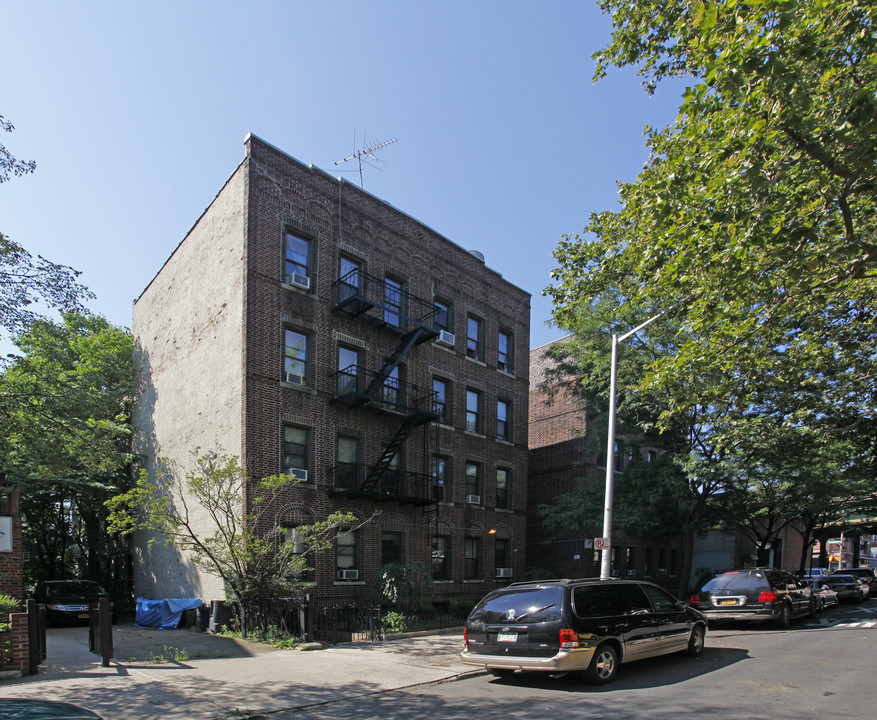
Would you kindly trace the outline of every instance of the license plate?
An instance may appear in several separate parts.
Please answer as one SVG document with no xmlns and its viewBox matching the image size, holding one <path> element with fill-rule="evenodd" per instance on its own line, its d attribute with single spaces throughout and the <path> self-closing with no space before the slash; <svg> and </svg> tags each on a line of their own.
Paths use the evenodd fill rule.
<svg viewBox="0 0 877 720">
<path fill-rule="evenodd" d="M 518 634 L 516 633 L 499 633 L 497 637 L 497 642 L 517 642 Z"/>
<path fill-rule="evenodd" d="M 81 613 L 77 615 L 78 619 L 87 619 L 89 618 L 89 614 L 87 613 Z"/>
<path fill-rule="evenodd" d="M 736 605 L 738 601 L 731 599 L 727 599 L 729 600 L 720 600 L 719 605 Z"/>
</svg>

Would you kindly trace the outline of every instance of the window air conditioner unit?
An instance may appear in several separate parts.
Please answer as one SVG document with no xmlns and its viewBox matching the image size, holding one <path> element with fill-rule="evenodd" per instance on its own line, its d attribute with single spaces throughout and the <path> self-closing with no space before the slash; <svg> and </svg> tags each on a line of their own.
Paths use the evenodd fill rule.
<svg viewBox="0 0 877 720">
<path fill-rule="evenodd" d="M 621 573 L 617 570 L 612 570 L 611 572 L 611 576 L 614 577 L 618 577 L 620 574 Z"/>
<path fill-rule="evenodd" d="M 304 377 L 300 375 L 292 373 L 285 373 L 285 381 L 288 383 L 298 385 L 304 385 Z"/>
<path fill-rule="evenodd" d="M 297 273 L 293 273 L 293 274 L 285 276 L 286 284 L 301 288 L 306 290 L 310 290 L 310 279 L 308 276 Z"/>
<path fill-rule="evenodd" d="M 339 580 L 358 580 L 359 575 L 359 571 L 355 569 L 346 569 L 342 570 L 338 570 L 335 577 Z"/>
<path fill-rule="evenodd" d="M 480 495 L 466 495 L 466 503 L 471 504 L 480 505 L 481 501 Z"/>
<path fill-rule="evenodd" d="M 438 339 L 435 341 L 439 344 L 444 345 L 449 347 L 453 347 L 455 343 L 455 334 L 445 330 L 440 330 Z"/>
<path fill-rule="evenodd" d="M 308 478 L 308 472 L 306 469 L 294 468 L 286 468 L 285 473 L 286 475 L 291 476 L 295 479 L 303 482 L 307 482 Z"/>
<path fill-rule="evenodd" d="M 636 573 L 636 571 L 634 570 L 630 570 L 630 569 L 626 571 L 626 576 L 629 577 L 634 577 Z"/>
<path fill-rule="evenodd" d="M 511 578 L 513 574 L 512 568 L 496 568 L 495 575 L 496 578 Z"/>
</svg>

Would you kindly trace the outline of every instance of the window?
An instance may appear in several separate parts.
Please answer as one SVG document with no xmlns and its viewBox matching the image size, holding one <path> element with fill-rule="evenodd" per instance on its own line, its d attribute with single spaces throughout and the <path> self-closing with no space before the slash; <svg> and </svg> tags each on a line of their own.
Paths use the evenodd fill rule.
<svg viewBox="0 0 877 720">
<path fill-rule="evenodd" d="M 510 412 L 510 402 L 503 400 L 497 400 L 497 420 L 496 437 L 501 440 L 510 441 L 511 437 Z"/>
<path fill-rule="evenodd" d="M 383 531 L 381 534 L 381 564 L 384 566 L 392 563 L 401 564 L 403 560 L 402 555 L 402 533 L 397 532 Z"/>
<path fill-rule="evenodd" d="M 393 410 L 398 408 L 401 400 L 400 391 L 400 367 L 396 365 L 385 380 L 381 389 L 381 400 L 383 405 L 388 409 Z"/>
<path fill-rule="evenodd" d="M 464 558 L 464 579 L 477 579 L 481 577 L 481 538 L 470 537 L 465 539 Z"/>
<path fill-rule="evenodd" d="M 304 427 L 286 426 L 284 430 L 284 443 L 283 470 L 286 475 L 292 476 L 295 480 L 308 481 L 308 471 L 309 439 L 310 431 Z"/>
<path fill-rule="evenodd" d="M 500 330 L 498 334 L 497 367 L 500 370 L 507 373 L 513 373 L 514 369 L 513 354 L 513 337 L 510 331 Z"/>
<path fill-rule="evenodd" d="M 481 433 L 481 393 L 475 390 L 467 389 L 466 396 L 466 430 L 472 432 Z"/>
<path fill-rule="evenodd" d="M 450 580 L 450 557 L 451 540 L 450 536 L 444 535 L 434 535 L 431 542 L 432 580 Z"/>
<path fill-rule="evenodd" d="M 437 329 L 452 332 L 453 319 L 452 316 L 452 304 L 442 299 L 434 298 L 433 321 L 434 325 Z"/>
<path fill-rule="evenodd" d="M 467 462 L 465 466 L 465 491 L 467 502 L 474 504 L 480 504 L 481 486 L 481 466 L 477 463 Z"/>
<path fill-rule="evenodd" d="M 509 483 L 510 475 L 510 471 L 506 469 L 498 468 L 496 472 L 496 500 L 495 504 L 496 508 L 507 509 L 510 507 L 510 487 Z"/>
<path fill-rule="evenodd" d="M 381 487 L 381 492 L 388 495 L 398 495 L 400 491 L 400 465 L 399 454 L 397 453 L 392 456 L 387 467 L 384 471 L 380 479 Z"/>
<path fill-rule="evenodd" d="M 484 358 L 483 333 L 483 320 L 470 315 L 467 318 L 467 357 L 483 362 Z"/>
<path fill-rule="evenodd" d="M 653 462 L 657 460 L 657 452 L 653 450 L 648 450 L 647 453 L 647 461 L 649 462 Z"/>
<path fill-rule="evenodd" d="M 433 378 L 434 406 L 434 411 L 437 416 L 437 422 L 441 424 L 451 425 L 451 408 L 450 404 L 451 394 L 449 381 L 439 378 Z"/>
<path fill-rule="evenodd" d="M 637 558 L 636 557 L 636 546 L 628 546 L 626 549 L 625 565 L 628 575 L 631 575 L 635 574 Z"/>
<path fill-rule="evenodd" d="M 311 277 L 311 241 L 287 231 L 286 240 L 285 283 L 292 285 L 301 285 L 306 284 L 309 288 L 309 281 Z"/>
<path fill-rule="evenodd" d="M 337 381 L 337 392 L 338 396 L 357 392 L 358 388 L 357 380 L 359 361 L 359 351 L 343 346 L 338 346 Z"/>
<path fill-rule="evenodd" d="M 433 499 L 440 502 L 449 500 L 448 467 L 448 458 L 441 456 L 433 456 L 431 464 L 432 487 L 433 491 Z"/>
<path fill-rule="evenodd" d="M 359 574 L 358 570 L 359 564 L 359 539 L 357 530 L 345 533 L 340 533 L 335 540 L 336 568 L 336 579 L 341 580 L 359 580 Z"/>
<path fill-rule="evenodd" d="M 402 287 L 401 283 L 390 278 L 385 278 L 384 285 L 384 321 L 388 324 L 398 328 L 401 324 L 402 298 Z"/>
<path fill-rule="evenodd" d="M 509 548 L 509 540 L 497 538 L 494 542 L 494 566 L 497 570 L 501 568 L 506 569 L 511 568 Z M 496 576 L 500 576 L 498 572 Z"/>
<path fill-rule="evenodd" d="M 341 489 L 357 489 L 358 481 L 359 439 L 340 435 L 337 440 L 335 475 L 335 487 Z"/>
<path fill-rule="evenodd" d="M 362 272 L 361 263 L 343 255 L 339 257 L 339 292 L 338 301 L 343 302 L 356 295 L 361 294 L 362 286 Z"/>
<path fill-rule="evenodd" d="M 293 384 L 303 386 L 307 384 L 309 365 L 308 361 L 309 351 L 308 336 L 295 330 L 285 329 L 284 367 L 284 381 Z"/>
</svg>

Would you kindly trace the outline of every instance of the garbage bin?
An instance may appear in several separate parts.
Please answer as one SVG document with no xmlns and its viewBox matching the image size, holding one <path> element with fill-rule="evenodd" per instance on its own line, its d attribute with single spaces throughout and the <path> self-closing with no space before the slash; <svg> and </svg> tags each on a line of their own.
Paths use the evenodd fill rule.
<svg viewBox="0 0 877 720">
<path fill-rule="evenodd" d="M 201 632 L 205 632 L 208 630 L 210 622 L 210 606 L 203 606 L 197 609 L 196 630 Z"/>
</svg>

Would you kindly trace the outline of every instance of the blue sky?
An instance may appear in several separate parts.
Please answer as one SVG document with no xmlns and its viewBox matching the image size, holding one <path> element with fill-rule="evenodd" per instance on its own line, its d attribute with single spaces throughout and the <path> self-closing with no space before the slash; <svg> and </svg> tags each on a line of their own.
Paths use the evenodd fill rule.
<svg viewBox="0 0 877 720">
<path fill-rule="evenodd" d="M 648 157 L 643 134 L 646 125 L 663 126 L 675 118 L 679 93 L 665 89 L 649 98 L 630 68 L 594 84 L 592 53 L 610 41 L 610 23 L 589 0 L 393 2 L 308 0 L 235 2 L 55 2 L 2 0 L 4 60 L 0 68 L 0 113 L 17 128 L 1 140 L 18 158 L 38 161 L 35 174 L 0 185 L 0 229 L 32 252 L 83 271 L 82 280 L 98 295 L 91 307 L 115 324 L 130 326 L 131 305 L 243 158 L 243 140 L 250 131 L 298 159 L 359 183 L 356 164 L 334 165 L 366 144 L 399 138 L 379 153 L 380 166 L 364 168 L 364 188 L 465 248 L 483 251 L 487 264 L 533 295 L 530 346 L 537 347 L 562 335 L 548 325 L 552 304 L 541 295 L 555 266 L 552 253 L 563 234 L 580 232 L 592 212 L 617 206 L 617 180 L 632 181 Z"/>
</svg>

